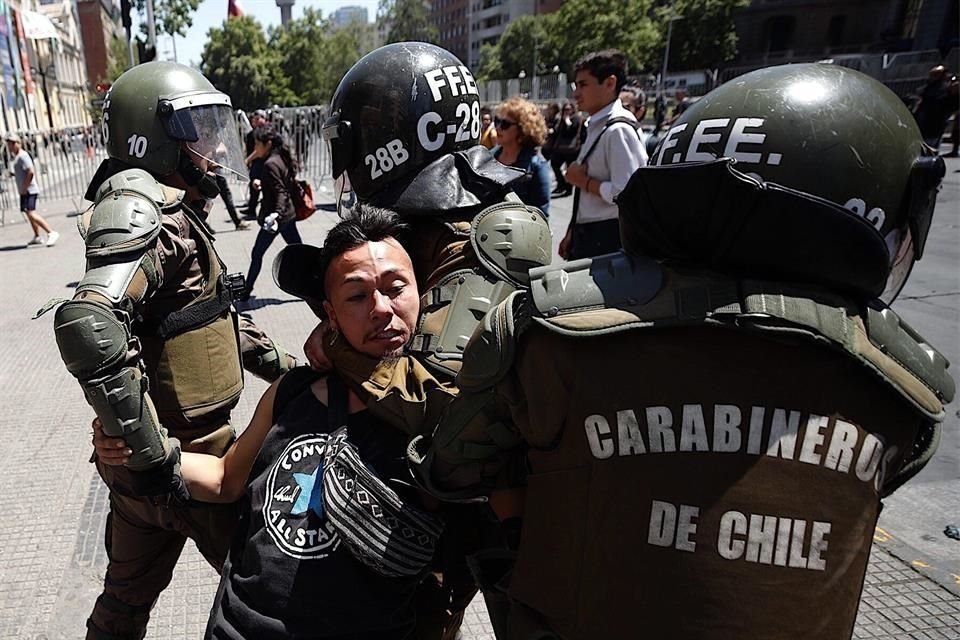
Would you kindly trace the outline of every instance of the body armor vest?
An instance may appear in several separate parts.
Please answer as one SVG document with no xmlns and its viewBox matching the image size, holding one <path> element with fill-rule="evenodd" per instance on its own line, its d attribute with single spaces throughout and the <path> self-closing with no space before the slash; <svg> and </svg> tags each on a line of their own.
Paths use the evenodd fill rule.
<svg viewBox="0 0 960 640">
<path fill-rule="evenodd" d="M 143 344 L 143 358 L 151 384 L 151 390 L 161 422 L 171 430 L 171 434 L 187 442 L 198 437 L 206 438 L 203 431 L 211 415 L 227 415 L 236 404 L 243 388 L 243 379 L 236 314 L 231 307 L 231 296 L 225 282 L 225 267 L 214 248 L 211 238 L 192 212 L 178 202 L 165 204 L 164 213 L 173 213 L 179 209 L 190 223 L 192 238 L 196 241 L 199 264 L 204 271 L 203 291 L 197 298 L 179 310 L 160 318 L 144 318 L 134 324 L 134 332 Z"/>
<path fill-rule="evenodd" d="M 569 336 L 601 335 L 631 330 L 700 325 L 709 325 L 732 330 L 794 336 L 841 351 L 882 380 L 895 393 L 912 405 L 928 426 L 920 436 L 903 469 L 883 485 L 882 494 L 886 496 L 918 472 L 932 456 L 938 443 L 945 405 L 954 398 L 955 382 L 947 372 L 949 362 L 891 310 L 880 303 L 858 304 L 847 298 L 817 289 L 783 283 L 736 279 L 717 274 L 666 268 L 652 260 L 618 253 L 531 271 L 532 320 L 550 330 Z M 513 305 L 507 303 L 498 313 L 514 317 Z"/>
</svg>

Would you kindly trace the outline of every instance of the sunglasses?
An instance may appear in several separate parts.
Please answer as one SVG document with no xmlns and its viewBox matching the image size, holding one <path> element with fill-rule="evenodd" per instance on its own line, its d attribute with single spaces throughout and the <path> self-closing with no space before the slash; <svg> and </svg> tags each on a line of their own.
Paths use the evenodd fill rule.
<svg viewBox="0 0 960 640">
<path fill-rule="evenodd" d="M 506 130 L 515 125 L 516 122 L 496 117 L 494 119 L 494 124 L 496 128 Z"/>
</svg>

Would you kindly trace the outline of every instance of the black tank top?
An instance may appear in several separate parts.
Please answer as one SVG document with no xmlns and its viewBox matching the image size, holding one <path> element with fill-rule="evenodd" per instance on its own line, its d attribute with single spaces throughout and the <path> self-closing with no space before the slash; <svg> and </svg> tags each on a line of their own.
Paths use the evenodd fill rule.
<svg viewBox="0 0 960 640">
<path fill-rule="evenodd" d="M 338 640 L 384 639 L 395 640 L 405 638 L 414 626 L 413 596 L 417 578 L 396 579 L 379 576 L 355 559 L 325 516 L 321 485 L 324 444 L 331 427 L 327 409 L 307 386 L 288 401 L 265 440 L 250 475 L 238 525 L 209 620 L 205 638 L 227 639 L 334 638 Z M 363 461 L 382 479 L 406 477 L 405 435 L 363 412 L 347 416 L 348 435 Z"/>
</svg>

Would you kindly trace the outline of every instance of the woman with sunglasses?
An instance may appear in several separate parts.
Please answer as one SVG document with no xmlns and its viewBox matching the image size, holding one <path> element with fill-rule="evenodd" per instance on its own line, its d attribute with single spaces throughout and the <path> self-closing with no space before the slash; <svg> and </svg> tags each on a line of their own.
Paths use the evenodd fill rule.
<svg viewBox="0 0 960 640">
<path fill-rule="evenodd" d="M 547 128 L 544 118 L 537 106 L 527 100 L 520 98 L 511 98 L 498 106 L 494 122 L 497 132 L 498 146 L 492 150 L 493 155 L 503 164 L 523 169 L 527 172 L 527 179 L 513 186 L 513 190 L 525 204 L 537 207 L 549 217 L 550 191 L 549 165 L 539 151 L 546 138 Z"/>
</svg>

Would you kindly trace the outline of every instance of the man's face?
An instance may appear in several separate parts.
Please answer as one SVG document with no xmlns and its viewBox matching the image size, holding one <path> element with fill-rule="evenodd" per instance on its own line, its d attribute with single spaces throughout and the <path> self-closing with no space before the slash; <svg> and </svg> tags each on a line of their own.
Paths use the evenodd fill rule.
<svg viewBox="0 0 960 640">
<path fill-rule="evenodd" d="M 488 113 L 484 113 L 481 117 L 482 129 L 487 130 L 485 129 L 489 128 L 492 122 L 492 116 Z"/>
<path fill-rule="evenodd" d="M 574 97 L 580 110 L 586 112 L 591 115 L 599 111 L 612 102 L 616 95 L 616 76 L 609 76 L 602 81 L 598 81 L 596 77 L 587 70 L 579 70 L 575 76 L 575 82 Z"/>
<path fill-rule="evenodd" d="M 265 118 L 259 115 L 255 115 L 251 120 L 251 126 L 255 128 L 263 126 L 266 122 Z"/>
<path fill-rule="evenodd" d="M 7 141 L 5 142 L 7 150 L 11 154 L 15 154 L 19 152 L 19 143 L 11 141 Z"/>
<path fill-rule="evenodd" d="M 378 242 L 368 242 L 346 252 L 331 261 L 325 277 L 326 299 L 323 304 L 332 328 L 339 331 L 354 349 L 371 357 L 380 358 L 398 355 L 411 338 L 419 312 L 419 296 L 410 257 L 394 238 Z"/>
</svg>

